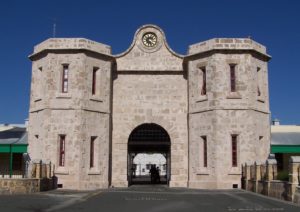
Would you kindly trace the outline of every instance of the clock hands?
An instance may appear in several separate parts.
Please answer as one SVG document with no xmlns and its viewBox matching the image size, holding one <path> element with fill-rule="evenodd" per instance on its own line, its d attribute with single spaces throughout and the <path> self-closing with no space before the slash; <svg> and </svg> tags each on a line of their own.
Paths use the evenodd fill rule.
<svg viewBox="0 0 300 212">
<path fill-rule="evenodd" d="M 150 47 L 154 47 L 156 45 L 157 39 L 155 34 L 153 33 L 147 33 L 149 34 L 145 34 L 143 37 L 143 42 L 145 46 Z"/>
<path fill-rule="evenodd" d="M 147 38 L 146 41 L 149 45 L 150 43 L 150 45 L 155 43 L 153 39 L 154 38 L 149 37 L 151 38 Z"/>
</svg>

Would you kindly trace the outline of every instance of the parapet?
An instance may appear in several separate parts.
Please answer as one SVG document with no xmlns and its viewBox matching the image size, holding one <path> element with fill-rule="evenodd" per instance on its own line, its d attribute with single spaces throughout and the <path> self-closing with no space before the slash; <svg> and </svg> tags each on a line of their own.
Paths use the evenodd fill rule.
<svg viewBox="0 0 300 212">
<path fill-rule="evenodd" d="M 95 53 L 99 53 L 105 55 L 111 56 L 111 47 L 107 45 L 83 38 L 50 38 L 35 46 L 33 54 L 28 57 L 31 58 L 37 55 L 42 52 L 46 51 L 57 50 L 87 50 Z"/>
<path fill-rule="evenodd" d="M 266 51 L 266 47 L 256 42 L 249 38 L 215 38 L 209 40 L 191 45 L 189 47 L 187 56 L 190 56 L 215 50 L 248 50 L 256 52 L 270 59 L 271 58 L 267 53 Z"/>
</svg>

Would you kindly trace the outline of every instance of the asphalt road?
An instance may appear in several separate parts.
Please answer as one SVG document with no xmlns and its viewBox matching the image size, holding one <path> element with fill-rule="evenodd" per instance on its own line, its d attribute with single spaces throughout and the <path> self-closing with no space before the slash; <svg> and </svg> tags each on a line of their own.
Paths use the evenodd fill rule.
<svg viewBox="0 0 300 212">
<path fill-rule="evenodd" d="M 0 196 L 0 211 L 28 211 L 43 212 L 60 211 L 64 212 L 89 211 L 93 212 L 97 211 L 106 212 L 133 212 L 137 211 L 148 212 L 183 212 L 196 212 L 203 211 L 207 212 L 242 211 L 275 211 L 300 212 L 300 207 L 290 203 L 277 200 L 241 190 L 221 190 L 215 191 L 207 190 L 185 189 L 177 189 L 160 186 L 137 186 L 124 189 L 111 189 L 88 192 L 82 192 L 58 190 L 50 192 L 45 192 L 32 195 Z"/>
</svg>

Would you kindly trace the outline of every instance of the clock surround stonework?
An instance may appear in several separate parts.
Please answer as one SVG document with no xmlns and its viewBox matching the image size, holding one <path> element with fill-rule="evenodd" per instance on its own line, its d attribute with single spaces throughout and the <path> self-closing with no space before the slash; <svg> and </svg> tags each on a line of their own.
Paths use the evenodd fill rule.
<svg viewBox="0 0 300 212">
<path fill-rule="evenodd" d="M 32 62 L 32 73 L 29 120 L 29 154 L 33 161 L 50 162 L 55 165 L 54 172 L 63 188 L 74 189 L 92 189 L 128 186 L 128 140 L 131 133 L 136 127 L 146 123 L 154 123 L 166 130 L 170 137 L 170 187 L 184 187 L 210 189 L 228 189 L 236 186 L 241 187 L 241 163 L 251 164 L 255 161 L 265 161 L 269 155 L 270 138 L 268 78 L 268 62 L 270 58 L 264 46 L 248 38 L 216 38 L 189 46 L 187 55 L 176 54 L 168 45 L 164 33 L 157 25 L 144 25 L 136 31 L 132 44 L 125 52 L 113 56 L 109 46 L 83 38 L 51 38 L 34 47 L 34 51 L 30 58 Z M 61 168 L 58 163 L 59 153 L 59 135 L 66 135 L 65 165 Z M 69 85 L 67 94 L 60 91 L 62 68 L 67 63 L 69 70 Z M 232 168 L 231 135 L 237 135 L 237 166 Z M 236 92 L 230 92 L 230 64 L 236 64 Z M 95 135 L 95 166 L 90 169 L 90 139 Z M 156 44 L 149 46 L 143 45 L 143 36 L 148 33 L 156 35 Z M 93 70 L 97 66 L 97 94 L 91 95 Z M 206 71 L 206 95 L 201 95 L 202 71 L 204 66 Z M 203 136 L 207 137 L 207 168 L 203 164 Z M 258 85 L 262 95 L 257 95 Z"/>
</svg>

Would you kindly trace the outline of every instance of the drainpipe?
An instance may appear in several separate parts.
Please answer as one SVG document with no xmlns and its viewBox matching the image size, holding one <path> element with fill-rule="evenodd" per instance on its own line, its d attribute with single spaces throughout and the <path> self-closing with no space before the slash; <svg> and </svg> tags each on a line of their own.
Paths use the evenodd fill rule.
<svg viewBox="0 0 300 212">
<path fill-rule="evenodd" d="M 10 152 L 9 167 L 9 173 L 10 179 L 12 176 L 12 165 L 13 157 L 12 148 L 12 144 L 10 144 Z"/>
</svg>

